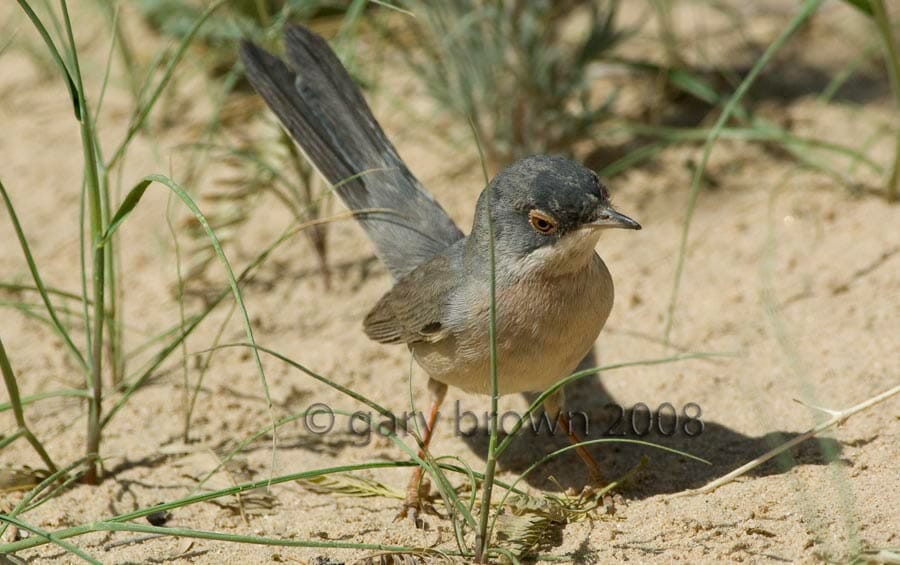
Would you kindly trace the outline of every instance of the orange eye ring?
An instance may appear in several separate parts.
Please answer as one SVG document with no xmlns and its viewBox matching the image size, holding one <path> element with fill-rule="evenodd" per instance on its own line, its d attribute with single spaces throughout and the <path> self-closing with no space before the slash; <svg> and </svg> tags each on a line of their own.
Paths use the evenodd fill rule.
<svg viewBox="0 0 900 565">
<path fill-rule="evenodd" d="M 549 235 L 553 233 L 557 230 L 558 224 L 557 220 L 547 214 L 534 209 L 529 212 L 529 223 L 534 230 L 543 235 Z"/>
</svg>

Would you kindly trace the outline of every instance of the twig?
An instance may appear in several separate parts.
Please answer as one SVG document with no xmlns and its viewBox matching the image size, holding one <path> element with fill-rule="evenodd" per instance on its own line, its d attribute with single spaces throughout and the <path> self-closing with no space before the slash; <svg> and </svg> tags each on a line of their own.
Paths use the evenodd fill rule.
<svg viewBox="0 0 900 565">
<path fill-rule="evenodd" d="M 900 384 L 886 391 L 852 407 L 842 411 L 824 411 L 833 415 L 828 419 L 780 446 L 775 448 L 722 477 L 711 482 L 701 488 L 683 491 L 672 496 L 679 497 L 708 493 L 744 474 L 785 451 L 811 438 L 832 427 L 843 424 L 849 417 L 878 404 L 900 393 Z"/>
</svg>

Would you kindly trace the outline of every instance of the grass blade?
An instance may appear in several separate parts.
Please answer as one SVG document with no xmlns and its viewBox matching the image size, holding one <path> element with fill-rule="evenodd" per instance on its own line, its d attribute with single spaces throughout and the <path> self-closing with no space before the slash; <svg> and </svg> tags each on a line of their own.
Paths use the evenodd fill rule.
<svg viewBox="0 0 900 565">
<path fill-rule="evenodd" d="M 140 201 L 147 189 L 153 181 L 149 177 L 142 180 L 130 190 L 111 219 L 105 231 L 99 240 L 94 245 L 100 247 L 104 246 L 111 238 L 127 217 L 134 209 Z"/>
<path fill-rule="evenodd" d="M 20 403 L 23 407 L 42 400 L 53 398 L 70 397 L 87 398 L 90 393 L 82 389 L 63 389 L 59 390 L 45 392 L 23 397 L 20 398 Z M 0 404 L 0 412 L 4 412 L 13 408 L 13 404 L 10 402 Z"/>
<path fill-rule="evenodd" d="M 685 218 L 680 239 L 679 250 L 664 334 L 664 341 L 669 344 L 686 257 L 689 233 L 703 176 L 713 147 L 728 119 L 738 107 L 741 100 L 764 68 L 787 41 L 812 15 L 824 0 L 804 0 L 789 24 L 767 48 L 763 55 L 757 60 L 751 70 L 725 105 L 718 119 L 707 137 L 700 162 L 694 173 L 690 190 Z"/>
<path fill-rule="evenodd" d="M 79 548 L 69 543 L 64 541 L 55 535 L 21 521 L 16 518 L 0 513 L 0 522 L 5 522 L 14 525 L 20 529 L 34 534 L 34 537 L 39 537 L 62 548 L 66 551 L 79 557 L 86 562 L 98 565 L 103 565 Z"/>
<path fill-rule="evenodd" d="M 204 310 L 188 319 L 184 331 L 180 333 L 167 345 L 159 351 L 149 363 L 147 367 L 141 370 L 137 376 L 131 379 L 128 387 L 121 398 L 108 410 L 102 425 L 106 426 L 132 395 L 168 357 L 200 324 L 232 291 L 230 286 L 225 288 L 214 298 Z M 310 226 L 322 223 L 352 218 L 358 215 L 377 212 L 390 212 L 382 209 L 367 209 L 356 211 L 349 211 L 326 218 L 314 220 L 297 225 L 289 229 L 271 244 L 250 263 L 243 270 L 237 279 L 238 283 L 242 283 L 250 277 L 258 267 L 268 259 L 275 250 L 294 236 Z M 175 327 L 167 333 L 175 332 L 179 327 Z"/>
<path fill-rule="evenodd" d="M 872 2 L 869 0 L 843 0 L 846 4 L 855 8 L 861 12 L 869 16 L 873 16 L 873 11 Z"/>
<path fill-rule="evenodd" d="M 233 344 L 224 344 L 216 347 L 219 348 L 248 347 L 257 351 L 261 351 L 274 357 L 282 361 L 303 372 L 309 376 L 362 403 L 394 422 L 398 421 L 398 418 L 388 409 L 378 404 L 353 390 L 317 373 L 297 362 L 280 353 L 257 344 L 237 343 Z"/>
<path fill-rule="evenodd" d="M 217 0 L 205 9 L 179 44 L 178 49 L 168 63 L 159 82 L 142 106 L 136 112 L 125 136 L 107 164 L 107 168 L 112 168 L 121 159 L 134 136 L 141 128 L 155 105 L 161 94 L 169 83 L 176 67 L 183 57 L 189 45 L 202 25 L 223 4 L 228 0 Z"/>
<path fill-rule="evenodd" d="M 894 29 L 889 17 L 888 11 L 883 0 L 870 0 L 868 4 L 871 9 L 881 37 L 885 54 L 885 61 L 895 101 L 896 110 L 900 111 L 900 54 L 894 34 Z M 896 201 L 900 195 L 900 127 L 897 127 L 895 139 L 895 154 L 890 177 L 887 183 L 887 199 L 892 202 Z"/>
<path fill-rule="evenodd" d="M 30 285 L 0 282 L 0 290 L 6 290 L 14 293 L 24 291 L 36 292 L 40 293 L 40 288 Z M 80 301 L 82 298 L 80 295 L 53 287 L 45 286 L 44 289 L 48 294 Z"/>
<path fill-rule="evenodd" d="M 36 288 L 39 293 L 56 330 L 63 340 L 67 349 L 82 368 L 87 372 L 88 364 L 81 352 L 74 343 L 71 337 L 59 319 L 57 313 L 50 300 L 48 291 L 40 275 L 23 230 L 11 201 L 2 181 L 0 181 L 0 191 L 24 256 Z"/>
<path fill-rule="evenodd" d="M 104 250 L 96 249 L 92 251 L 93 325 L 90 346 L 89 383 L 92 393 L 89 399 L 86 448 L 90 467 L 84 478 L 88 484 L 93 484 L 98 480 L 100 472 L 99 457 L 103 387 L 102 371 L 103 355 L 103 331 L 105 323 L 105 303 L 107 262 Z M 94 242 L 102 235 L 104 221 L 102 208 L 101 177 L 97 159 L 99 142 L 95 134 L 91 115 L 87 107 L 84 85 L 80 69 L 77 50 L 66 1 L 60 0 L 68 46 L 65 53 L 70 57 L 80 111 L 79 120 L 84 164 L 83 177 L 87 194 L 91 237 Z"/>
<path fill-rule="evenodd" d="M 30 19 L 47 46 L 48 52 L 62 74 L 73 105 L 73 108 L 76 119 L 81 120 L 82 113 L 81 102 L 75 82 L 61 56 L 59 51 L 50 36 L 46 28 L 26 0 L 17 0 L 20 6 Z"/>
<path fill-rule="evenodd" d="M 498 407 L 499 402 L 496 333 L 496 276 L 495 237 L 492 213 L 492 191 L 487 172 L 484 153 L 474 123 L 470 119 L 470 124 L 478 146 L 482 169 L 487 185 L 485 189 L 487 206 L 490 272 L 489 291 L 489 339 L 491 400 L 490 433 L 484 483 L 482 487 L 482 502 L 476 539 L 475 562 L 483 562 L 489 551 L 490 538 L 487 532 L 491 498 L 497 461 Z"/>
<path fill-rule="evenodd" d="M 562 454 L 585 446 L 604 443 L 621 443 L 649 447 L 680 456 L 709 465 L 713 464 L 702 458 L 680 450 L 642 440 L 637 440 L 625 438 L 603 438 L 583 441 L 560 448 L 546 455 L 526 468 L 510 486 L 515 487 L 527 476 L 536 469 L 552 459 Z M 508 490 L 497 505 L 502 508 L 513 490 Z M 491 536 L 500 513 L 498 512 L 492 521 L 487 535 Z M 601 492 L 607 492 L 617 486 L 621 479 L 607 485 Z"/>
<path fill-rule="evenodd" d="M 112 217 L 109 227 L 97 243 L 98 248 L 103 246 L 134 209 L 150 184 L 155 182 L 163 185 L 176 194 L 189 209 L 205 231 L 215 251 L 225 270 L 229 285 L 232 293 L 242 314 L 244 327 L 248 342 L 256 346 L 251 323 L 242 295 L 230 263 L 224 253 L 217 236 L 210 226 L 206 218 L 194 201 L 182 187 L 164 175 L 149 175 L 135 186 L 126 196 L 122 204 Z M 271 410 L 272 403 L 269 388 L 258 352 L 254 347 L 253 354 L 258 374 L 259 374 L 269 409 Z"/>
<path fill-rule="evenodd" d="M 525 422 L 543 403 L 545 399 L 554 394 L 557 390 L 570 383 L 585 377 L 607 371 L 626 367 L 637 366 L 655 365 L 693 359 L 701 359 L 724 356 L 733 356 L 732 354 L 722 353 L 686 353 L 663 358 L 618 363 L 601 367 L 591 368 L 576 372 L 562 379 L 541 393 L 529 406 L 512 427 L 506 437 L 497 448 L 497 456 L 499 457 L 513 439 L 515 435 Z"/>
<path fill-rule="evenodd" d="M 57 468 L 40 441 L 36 438 L 29 428 L 24 416 L 23 405 L 19 393 L 18 385 L 1 338 L 0 341 L 0 369 L 10 400 L 16 422 L 26 438 L 51 472 L 55 472 Z"/>
<path fill-rule="evenodd" d="M 189 496 L 165 503 L 140 509 L 109 518 L 99 523 L 108 524 L 123 524 L 156 512 L 169 510 L 216 499 L 274 485 L 331 474 L 376 469 L 410 467 L 413 463 L 405 462 L 371 462 L 369 463 L 345 465 L 295 473 L 236 485 L 218 490 Z M 22 540 L 0 545 L 0 553 L 10 553 L 47 544 L 48 540 L 35 536 Z M 55 539 L 65 539 L 100 530 L 94 530 L 95 524 L 85 524 L 57 531 L 52 533 Z"/>
</svg>

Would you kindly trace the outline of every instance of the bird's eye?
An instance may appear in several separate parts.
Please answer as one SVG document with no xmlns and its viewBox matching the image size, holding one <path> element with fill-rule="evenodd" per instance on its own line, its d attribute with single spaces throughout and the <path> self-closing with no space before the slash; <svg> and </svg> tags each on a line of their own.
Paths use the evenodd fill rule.
<svg viewBox="0 0 900 565">
<path fill-rule="evenodd" d="M 548 215 L 537 210 L 531 210 L 529 213 L 529 220 L 530 224 L 534 230 L 542 234 L 547 235 L 551 234 L 557 230 L 558 223 L 555 219 Z"/>
</svg>

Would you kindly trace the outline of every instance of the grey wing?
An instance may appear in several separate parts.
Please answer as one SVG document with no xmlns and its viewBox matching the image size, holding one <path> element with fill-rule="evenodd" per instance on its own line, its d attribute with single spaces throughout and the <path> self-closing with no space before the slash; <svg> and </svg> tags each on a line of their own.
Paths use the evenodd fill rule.
<svg viewBox="0 0 900 565">
<path fill-rule="evenodd" d="M 454 289 L 455 271 L 452 259 L 445 255 L 440 255 L 420 266 L 404 278 L 400 279 L 388 293 L 384 295 L 366 317 L 364 321 L 364 330 L 369 338 L 380 343 L 391 344 L 429 342 L 439 341 L 449 334 L 445 322 L 449 300 Z"/>
</svg>

